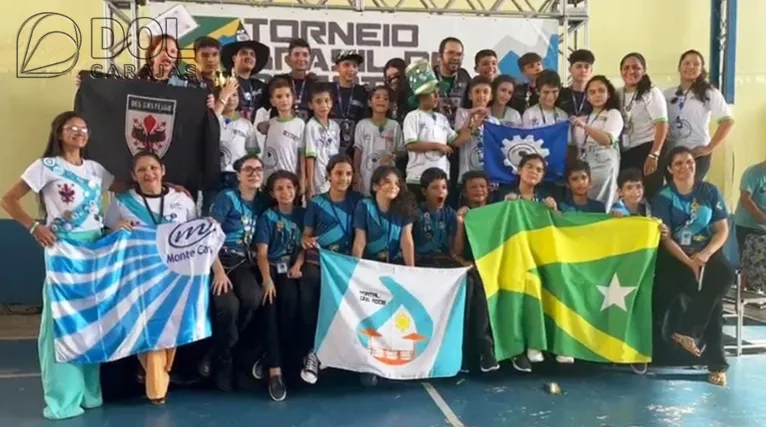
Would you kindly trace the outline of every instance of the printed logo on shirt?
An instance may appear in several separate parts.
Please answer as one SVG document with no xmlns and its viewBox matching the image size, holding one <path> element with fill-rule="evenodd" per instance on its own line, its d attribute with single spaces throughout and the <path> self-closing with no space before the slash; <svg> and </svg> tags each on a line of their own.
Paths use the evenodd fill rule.
<svg viewBox="0 0 766 427">
<path fill-rule="evenodd" d="M 286 130 L 283 130 L 283 136 L 284 136 L 293 140 L 293 141 L 297 141 L 301 138 L 300 137 Z"/>
<path fill-rule="evenodd" d="M 142 151 L 150 151 L 162 158 L 168 150 L 172 140 L 176 110 L 176 100 L 140 96 L 128 94 L 127 99 L 125 133 L 126 141 L 133 156 Z"/>
<path fill-rule="evenodd" d="M 266 147 L 263 159 L 264 166 L 268 169 L 272 169 L 276 167 L 278 162 L 278 156 L 276 150 L 272 147 Z"/>
<path fill-rule="evenodd" d="M 669 124 L 670 128 L 671 139 L 679 140 L 680 139 L 685 139 L 691 136 L 692 130 L 690 123 L 686 120 L 679 117 L 675 120 Z"/>
</svg>

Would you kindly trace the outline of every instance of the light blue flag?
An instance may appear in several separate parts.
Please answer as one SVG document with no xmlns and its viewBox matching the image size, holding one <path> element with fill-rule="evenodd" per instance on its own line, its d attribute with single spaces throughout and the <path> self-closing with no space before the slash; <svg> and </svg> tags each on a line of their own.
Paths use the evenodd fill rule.
<svg viewBox="0 0 766 427">
<path fill-rule="evenodd" d="M 131 232 L 120 230 L 92 243 L 61 240 L 45 252 L 47 297 L 54 320 L 56 361 L 86 364 L 111 361 L 152 350 L 172 348 L 209 337 L 212 332 L 208 315 L 210 270 L 225 237 L 218 224 L 208 219 L 197 219 L 186 223 L 161 225 L 156 228 L 134 228 Z"/>
<path fill-rule="evenodd" d="M 462 365 L 463 325 L 467 268 L 443 269 L 409 267 L 358 259 L 322 249 L 320 253 L 321 273 L 321 296 L 315 346 L 322 368 L 330 367 L 359 372 L 372 373 L 388 379 L 416 379 L 455 376 Z"/>
<path fill-rule="evenodd" d="M 534 129 L 520 129 L 488 123 L 483 125 L 484 149 L 484 170 L 492 182 L 504 184 L 512 184 L 517 181 L 518 167 L 523 156 L 535 153 L 540 154 L 546 161 L 548 165 L 545 181 L 560 181 L 564 176 L 570 131 L 570 125 L 568 121 Z"/>
</svg>

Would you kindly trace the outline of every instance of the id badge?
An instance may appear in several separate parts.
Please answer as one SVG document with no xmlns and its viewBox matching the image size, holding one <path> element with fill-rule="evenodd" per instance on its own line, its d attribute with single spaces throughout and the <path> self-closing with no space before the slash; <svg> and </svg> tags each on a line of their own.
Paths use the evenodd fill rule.
<svg viewBox="0 0 766 427">
<path fill-rule="evenodd" d="M 281 261 L 276 264 L 277 272 L 279 274 L 283 274 L 287 273 L 288 269 L 287 262 L 283 261 Z"/>
<path fill-rule="evenodd" d="M 690 230 L 686 229 L 681 231 L 680 236 L 681 244 L 682 246 L 686 246 L 691 245 L 693 233 Z"/>
</svg>

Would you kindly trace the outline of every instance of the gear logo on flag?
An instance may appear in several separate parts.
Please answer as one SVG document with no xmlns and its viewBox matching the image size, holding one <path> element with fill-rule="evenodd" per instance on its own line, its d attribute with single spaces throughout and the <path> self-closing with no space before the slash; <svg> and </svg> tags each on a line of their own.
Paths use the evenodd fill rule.
<svg viewBox="0 0 766 427">
<path fill-rule="evenodd" d="M 544 141 L 540 140 L 535 140 L 533 136 L 529 135 L 522 139 L 517 135 L 510 139 L 505 139 L 502 141 L 505 160 L 504 161 L 504 165 L 512 168 L 515 174 L 518 172 L 518 166 L 522 158 L 526 155 L 535 153 L 540 155 L 544 158 L 548 157 L 550 151 L 542 146 Z"/>
</svg>

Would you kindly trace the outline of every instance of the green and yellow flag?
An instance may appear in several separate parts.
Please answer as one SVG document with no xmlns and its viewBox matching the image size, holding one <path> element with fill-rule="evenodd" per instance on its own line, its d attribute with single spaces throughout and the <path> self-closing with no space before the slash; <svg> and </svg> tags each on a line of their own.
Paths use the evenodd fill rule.
<svg viewBox="0 0 766 427">
<path fill-rule="evenodd" d="M 533 348 L 595 362 L 634 363 L 651 361 L 652 349 L 651 305 L 656 253 L 660 235 L 659 220 L 640 217 L 618 218 L 597 214 L 561 214 L 552 212 L 540 203 L 521 201 L 511 201 L 471 210 L 466 217 L 466 230 L 486 292 L 498 361 L 509 358 Z"/>
</svg>

